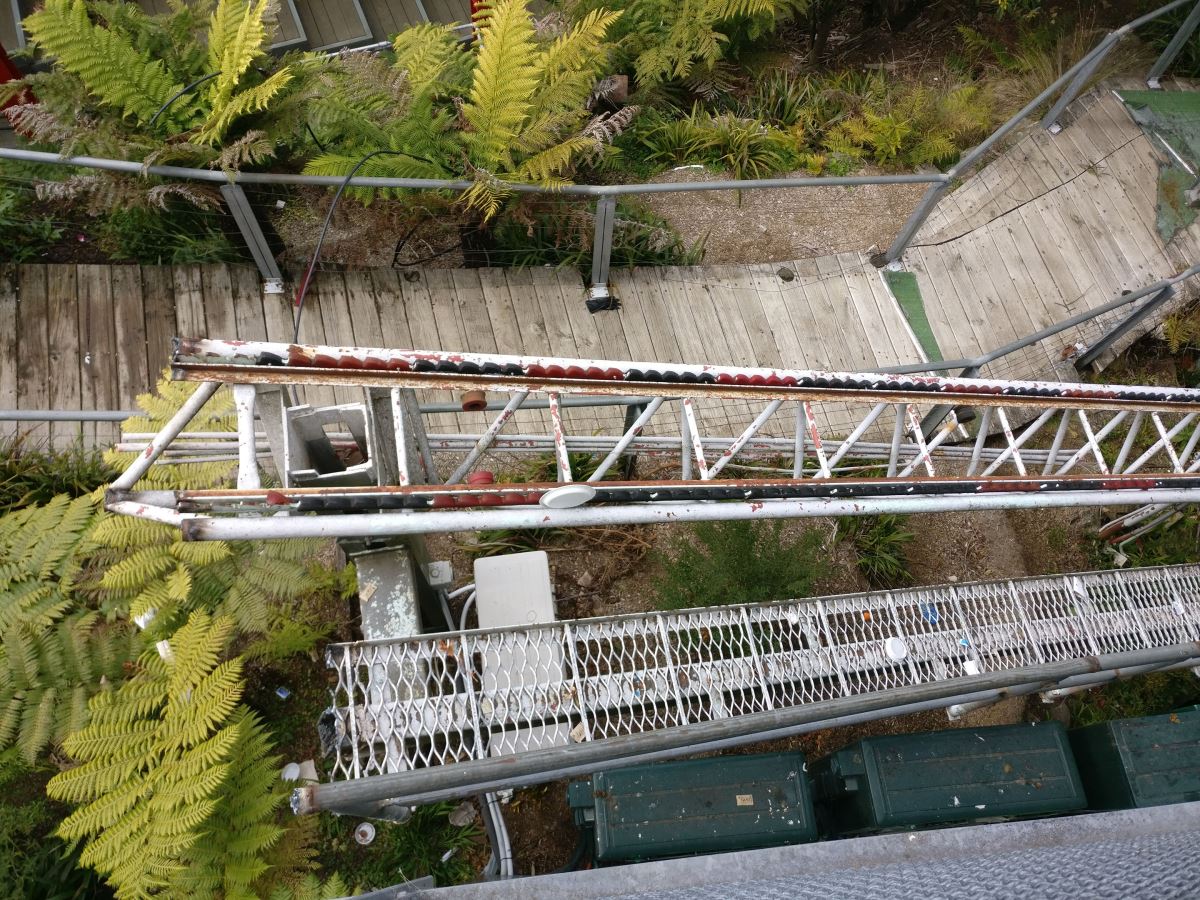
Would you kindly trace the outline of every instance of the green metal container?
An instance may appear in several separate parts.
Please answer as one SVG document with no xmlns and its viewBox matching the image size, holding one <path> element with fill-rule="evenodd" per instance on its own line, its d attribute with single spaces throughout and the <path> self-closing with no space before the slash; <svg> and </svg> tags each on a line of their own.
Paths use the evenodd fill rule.
<svg viewBox="0 0 1200 900">
<path fill-rule="evenodd" d="M 1064 728 L 1057 722 L 1039 724 L 956 729 L 922 734 L 894 735 L 864 739 L 829 756 L 812 766 L 815 801 L 822 833 L 836 834 L 1063 813 L 1086 807 L 1085 796 Z"/>
<path fill-rule="evenodd" d="M 741 756 L 730 756 L 654 764 L 595 774 L 590 781 L 571 783 L 567 795 L 578 824 L 595 826 L 596 861 L 604 863 L 626 862 L 809 842 L 818 838 L 803 756 L 797 752 Z"/>
<path fill-rule="evenodd" d="M 1134 808 L 1200 800 L 1200 710 L 1192 708 L 1165 715 L 1117 720 L 1072 730 L 1070 739 L 1091 807 L 1097 809 Z"/>
</svg>

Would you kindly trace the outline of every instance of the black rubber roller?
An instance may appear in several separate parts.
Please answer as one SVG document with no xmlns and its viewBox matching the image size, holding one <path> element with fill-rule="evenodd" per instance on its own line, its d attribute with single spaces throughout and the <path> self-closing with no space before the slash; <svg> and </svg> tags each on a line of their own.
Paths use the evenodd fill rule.
<svg viewBox="0 0 1200 900">
<path fill-rule="evenodd" d="M 506 364 L 503 368 L 503 374 L 507 376 L 520 376 L 524 374 L 524 371 L 521 366 L 514 364 Z"/>
<path fill-rule="evenodd" d="M 421 372 L 429 372 L 434 371 L 436 367 L 433 362 L 426 360 L 418 360 L 414 362 L 413 367 L 414 371 Z"/>
</svg>

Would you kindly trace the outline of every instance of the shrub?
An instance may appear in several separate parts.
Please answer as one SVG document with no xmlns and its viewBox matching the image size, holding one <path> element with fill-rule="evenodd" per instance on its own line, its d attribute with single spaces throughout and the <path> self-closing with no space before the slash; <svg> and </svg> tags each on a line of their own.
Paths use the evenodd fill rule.
<svg viewBox="0 0 1200 900">
<path fill-rule="evenodd" d="M 46 503 L 60 493 L 73 498 L 88 495 L 117 476 L 115 470 L 105 462 L 101 453 L 78 445 L 62 450 L 41 449 L 30 446 L 26 438 L 17 437 L 0 440 L 0 514 L 23 507 Z"/>
<path fill-rule="evenodd" d="M 815 583 L 828 572 L 822 535 L 816 529 L 806 529 L 797 536 L 786 535 L 782 521 L 733 521 L 701 523 L 690 526 L 671 546 L 668 554 L 657 554 L 663 571 L 652 587 L 659 608 L 672 609 L 739 603 L 784 600 L 812 595 Z"/>
<path fill-rule="evenodd" d="M 42 797 L 44 785 L 53 770 L 48 767 L 29 768 L 9 750 L 0 756 L 0 896 L 14 898 L 38 898 L 42 900 L 105 900 L 113 895 L 103 884 L 95 872 L 78 866 L 79 851 L 56 837 L 53 832 L 62 810 Z"/>
<path fill-rule="evenodd" d="M 498 263 L 509 266 L 554 266 L 590 270 L 595 220 L 591 212 L 567 201 L 552 200 L 540 205 L 530 218 L 516 215 L 503 215 L 488 231 Z M 615 268 L 645 265 L 696 265 L 703 256 L 703 240 L 689 247 L 671 226 L 640 203 L 622 198 L 617 203 L 610 265 Z"/>
<path fill-rule="evenodd" d="M 904 554 L 905 548 L 916 535 L 904 529 L 902 517 L 886 514 L 884 515 L 845 518 L 839 521 L 838 532 L 841 539 L 851 541 L 857 553 L 857 567 L 873 589 L 887 589 L 901 586 L 911 580 Z"/>
<path fill-rule="evenodd" d="M 63 228 L 52 217 L 38 214 L 31 210 L 20 192 L 10 188 L 0 188 L 0 242 L 5 248 L 6 261 L 14 263 L 27 262 L 38 258 L 61 239 Z"/>
</svg>

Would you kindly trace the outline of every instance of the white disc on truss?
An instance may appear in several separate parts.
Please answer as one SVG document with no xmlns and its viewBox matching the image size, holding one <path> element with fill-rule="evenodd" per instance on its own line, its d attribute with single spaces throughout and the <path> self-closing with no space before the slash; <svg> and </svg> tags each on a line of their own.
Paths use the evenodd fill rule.
<svg viewBox="0 0 1200 900">
<path fill-rule="evenodd" d="M 591 485 L 582 484 L 568 484 L 548 491 L 542 495 L 539 502 L 541 506 L 551 509 L 567 509 L 581 506 L 595 498 L 596 490 Z"/>
</svg>

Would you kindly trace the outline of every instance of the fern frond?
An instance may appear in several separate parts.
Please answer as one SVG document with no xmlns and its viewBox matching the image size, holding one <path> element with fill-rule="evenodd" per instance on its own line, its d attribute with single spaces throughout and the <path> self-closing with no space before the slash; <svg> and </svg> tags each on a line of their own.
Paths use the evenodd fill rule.
<svg viewBox="0 0 1200 900">
<path fill-rule="evenodd" d="M 494 172 L 510 158 L 509 148 L 529 113 L 530 101 L 538 86 L 539 63 L 532 20 L 521 0 L 502 0 L 489 10 L 481 35 L 481 48 L 478 53 L 469 97 L 463 108 L 463 116 L 471 128 L 462 136 L 475 166 Z"/>
</svg>

